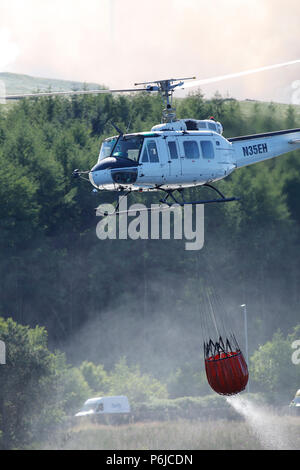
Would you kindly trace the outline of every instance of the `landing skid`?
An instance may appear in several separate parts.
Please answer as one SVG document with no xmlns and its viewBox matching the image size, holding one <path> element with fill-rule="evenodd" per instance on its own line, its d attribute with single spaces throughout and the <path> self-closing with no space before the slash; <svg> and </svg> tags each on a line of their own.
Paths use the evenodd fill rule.
<svg viewBox="0 0 300 470">
<path fill-rule="evenodd" d="M 219 198 L 215 199 L 202 200 L 198 201 L 185 201 L 183 193 L 185 188 L 166 190 L 167 189 L 157 188 L 166 193 L 165 197 L 158 201 L 162 204 L 155 208 L 156 209 L 151 208 L 139 209 L 138 212 L 144 211 L 165 210 L 171 207 L 174 203 L 182 207 L 186 205 L 216 203 L 223 203 L 228 202 L 237 201 L 241 198 L 231 197 L 233 198 L 226 198 L 218 189 L 211 185 L 207 183 L 201 185 L 207 187 L 216 192 L 219 196 Z M 118 211 L 122 199 L 132 192 L 131 190 L 128 190 L 118 201 L 114 211 L 110 213 L 106 211 L 102 212 L 98 210 L 97 215 L 103 216 L 107 216 L 120 215 L 125 213 L 128 214 L 137 212 L 136 210 L 132 211 L 129 210 L 125 211 Z M 182 200 L 180 201 L 172 194 L 176 191 L 179 192 Z M 168 198 L 172 198 L 172 202 L 168 202 Z"/>
<path fill-rule="evenodd" d="M 122 199 L 132 192 L 133 191 L 129 190 L 121 197 L 120 197 L 115 208 L 113 212 L 109 212 L 105 211 L 101 212 L 98 208 L 95 209 L 98 216 L 104 216 L 102 217 L 111 216 L 126 214 L 131 214 L 131 213 L 135 215 L 137 211 L 140 212 L 151 212 L 156 210 L 160 211 L 165 210 L 169 210 L 170 206 L 170 204 L 165 204 L 159 205 L 155 208 L 149 207 L 148 209 L 147 207 L 136 210 L 124 210 L 120 211 L 118 210 Z"/>
<path fill-rule="evenodd" d="M 220 203 L 236 201 L 240 200 L 240 198 L 233 197 L 231 198 L 226 198 L 218 189 L 211 185 L 207 183 L 206 183 L 202 185 L 202 187 L 204 186 L 209 188 L 215 191 L 220 197 L 216 199 L 210 199 L 206 200 L 194 201 L 190 202 L 185 200 L 183 195 L 184 189 L 166 190 L 159 188 L 163 191 L 167 193 L 165 197 L 159 201 L 162 202 L 160 203 L 166 204 L 170 207 L 173 203 L 179 204 L 180 206 L 197 204 Z M 182 201 L 178 201 L 178 199 L 172 194 L 176 191 L 179 192 L 181 196 Z M 167 201 L 169 197 L 174 201 L 172 203 L 168 202 Z"/>
</svg>

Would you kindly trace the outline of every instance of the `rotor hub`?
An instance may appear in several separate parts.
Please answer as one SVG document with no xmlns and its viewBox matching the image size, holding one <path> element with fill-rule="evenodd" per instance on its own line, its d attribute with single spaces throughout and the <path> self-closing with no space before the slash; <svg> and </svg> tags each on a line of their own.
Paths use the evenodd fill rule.
<svg viewBox="0 0 300 470">
<path fill-rule="evenodd" d="M 162 115 L 162 122 L 165 123 L 172 122 L 176 120 L 176 108 L 172 107 L 172 102 L 174 89 L 180 86 L 184 86 L 184 81 L 189 80 L 195 79 L 195 77 L 187 77 L 189 78 L 170 79 L 151 82 L 135 83 L 135 85 L 147 85 L 145 90 L 150 92 L 155 91 L 159 92 L 164 102 L 165 106 Z"/>
</svg>

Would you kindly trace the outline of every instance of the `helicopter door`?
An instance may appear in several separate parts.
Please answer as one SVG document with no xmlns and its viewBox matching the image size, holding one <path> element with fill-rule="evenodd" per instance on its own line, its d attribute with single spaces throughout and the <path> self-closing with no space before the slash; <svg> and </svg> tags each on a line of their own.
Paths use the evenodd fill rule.
<svg viewBox="0 0 300 470">
<path fill-rule="evenodd" d="M 167 150 L 168 154 L 169 176 L 173 178 L 180 179 L 182 174 L 181 163 L 178 141 L 176 137 L 168 137 L 166 140 Z"/>
<path fill-rule="evenodd" d="M 164 162 L 159 161 L 161 160 L 160 155 L 159 157 L 160 145 L 159 139 L 145 139 L 139 163 L 140 163 L 140 167 L 139 174 L 142 182 L 149 183 L 154 183 L 161 182 L 164 171 Z"/>
<path fill-rule="evenodd" d="M 182 171 L 182 175 L 184 178 L 188 177 L 188 180 L 197 180 L 196 175 L 199 175 L 200 163 L 200 150 L 198 142 L 196 138 L 192 136 L 188 137 L 185 136 L 180 138 L 180 155 Z"/>
<path fill-rule="evenodd" d="M 203 174 L 209 179 L 207 180 L 214 179 L 217 175 L 217 170 L 215 162 L 215 151 L 214 142 L 212 139 L 208 140 L 209 139 L 202 140 L 201 138 L 200 144 L 203 162 L 205 162 L 204 165 L 204 169 Z M 222 173 L 223 175 L 223 170 Z"/>
</svg>

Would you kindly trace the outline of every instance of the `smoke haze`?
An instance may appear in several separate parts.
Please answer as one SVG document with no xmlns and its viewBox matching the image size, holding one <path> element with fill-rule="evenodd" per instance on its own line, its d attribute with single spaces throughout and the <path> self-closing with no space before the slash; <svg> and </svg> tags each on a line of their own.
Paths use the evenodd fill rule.
<svg viewBox="0 0 300 470">
<path fill-rule="evenodd" d="M 0 66 L 1 70 L 39 76 L 101 83 L 113 87 L 127 87 L 135 82 L 169 77 L 196 75 L 198 79 L 213 77 L 292 60 L 300 57 L 298 34 L 300 4 L 295 0 L 287 0 L 283 9 L 280 0 L 217 0 L 211 3 L 201 0 L 163 0 L 142 1 L 134 0 L 65 0 L 61 1 L 13 0 L 1 2 L 0 11 L 0 35 L 1 43 Z M 279 101 L 290 101 L 292 83 L 299 78 L 300 69 L 298 64 L 286 68 L 205 86 L 203 90 L 208 97 L 218 89 L 223 94 L 228 94 L 237 98 L 250 98 Z"/>
</svg>

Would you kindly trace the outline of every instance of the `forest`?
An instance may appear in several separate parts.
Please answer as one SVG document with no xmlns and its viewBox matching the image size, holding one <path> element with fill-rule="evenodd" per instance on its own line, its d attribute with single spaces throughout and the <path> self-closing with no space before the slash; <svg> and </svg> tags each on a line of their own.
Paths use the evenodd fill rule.
<svg viewBox="0 0 300 470">
<path fill-rule="evenodd" d="M 242 305 L 247 304 L 249 352 L 253 367 L 253 391 L 271 391 L 288 401 L 300 379 L 299 369 L 289 361 L 290 343 L 300 338 L 299 324 L 300 276 L 300 152 L 292 152 L 279 158 L 241 169 L 215 185 L 228 196 L 241 197 L 240 202 L 205 206 L 205 243 L 201 251 L 185 251 L 182 240 L 99 240 L 96 235 L 97 218 L 94 210 L 100 203 L 114 201 L 114 194 L 94 194 L 89 183 L 72 179 L 73 169 L 88 170 L 96 163 L 101 141 L 116 132 L 111 123 L 130 132 L 147 131 L 161 120 L 161 97 L 142 94 L 123 96 L 100 95 L 66 98 L 52 97 L 0 106 L 0 274 L 0 339 L 10 338 L 9 331 L 19 331 L 21 344 L 36 342 L 51 375 L 55 369 L 85 371 L 85 375 L 108 374 L 107 388 L 96 384 L 80 394 L 80 400 L 91 391 L 116 391 L 117 370 L 126 370 L 150 381 L 160 398 L 174 398 L 209 394 L 201 375 L 203 371 L 201 318 L 205 314 L 199 293 L 207 286 L 220 297 L 242 347 L 245 342 Z M 283 112 L 273 103 L 254 103 L 247 115 L 243 112 L 245 104 L 219 95 L 208 101 L 200 90 L 176 101 L 177 117 L 203 119 L 212 116 L 223 124 L 225 137 L 230 137 L 300 127 L 295 107 L 287 106 Z M 270 377 L 270 384 L 265 376 L 263 352 L 275 360 L 276 377 L 288 369 L 279 352 L 281 347 L 285 351 L 284 358 L 289 364 L 288 382 Z M 131 200 L 145 203 L 158 202 L 158 195 L 130 195 Z M 5 402 L 4 391 L 0 397 L 0 429 L 3 429 Z M 187 200 L 196 200 L 199 189 L 191 189 Z M 281 382 L 282 393 L 276 388 Z M 43 389 L 48 386 L 45 378 Z"/>
</svg>

